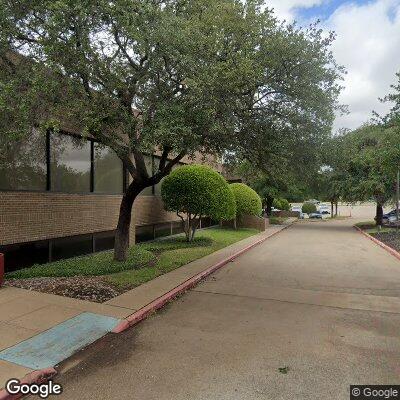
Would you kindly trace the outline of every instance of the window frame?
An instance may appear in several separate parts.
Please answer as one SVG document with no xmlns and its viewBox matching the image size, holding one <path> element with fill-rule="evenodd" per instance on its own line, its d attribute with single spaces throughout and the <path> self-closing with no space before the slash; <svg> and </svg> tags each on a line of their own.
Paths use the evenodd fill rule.
<svg viewBox="0 0 400 400">
<path fill-rule="evenodd" d="M 101 143 L 94 138 L 84 137 L 82 135 L 62 130 L 61 129 L 58 133 L 47 129 L 45 141 L 45 151 L 46 177 L 45 190 L 35 189 L 10 189 L 0 188 L 0 192 L 14 192 L 37 193 L 54 193 L 65 194 L 107 196 L 121 196 L 126 192 L 128 181 L 127 170 L 122 164 L 122 178 L 123 186 L 120 193 L 106 193 L 94 191 L 95 182 L 94 181 L 95 177 L 94 143 Z M 52 187 L 51 158 L 51 135 L 64 135 L 89 141 L 90 149 L 90 180 L 89 191 L 70 192 L 66 191 L 53 190 Z"/>
<path fill-rule="evenodd" d="M 15 192 L 48 193 L 70 194 L 79 195 L 113 196 L 122 196 L 126 191 L 129 184 L 129 174 L 127 168 L 122 164 L 122 178 L 123 186 L 120 193 L 113 193 L 95 192 L 95 160 L 94 151 L 95 143 L 102 143 L 99 141 L 90 137 L 85 137 L 80 134 L 75 133 L 64 130 L 62 130 L 55 132 L 50 129 L 46 133 L 45 147 L 46 171 L 46 190 L 24 189 L 4 189 L 0 188 L 0 192 Z M 64 135 L 89 141 L 90 147 L 90 186 L 89 191 L 72 192 L 55 190 L 52 189 L 51 157 L 51 135 Z M 156 164 L 155 160 L 161 158 L 160 156 L 146 153 L 145 155 L 151 157 L 151 165 L 152 169 L 151 173 L 154 174 Z M 151 185 L 151 194 L 145 194 L 141 196 L 160 196 L 160 194 L 156 194 L 156 185 Z M 180 161 L 176 166 L 188 165 Z"/>
</svg>

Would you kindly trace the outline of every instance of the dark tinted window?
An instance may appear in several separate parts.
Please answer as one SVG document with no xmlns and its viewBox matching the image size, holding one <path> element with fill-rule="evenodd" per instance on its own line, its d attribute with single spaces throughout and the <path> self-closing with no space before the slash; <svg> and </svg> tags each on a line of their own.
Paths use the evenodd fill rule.
<svg viewBox="0 0 400 400">
<path fill-rule="evenodd" d="M 148 225 L 144 226 L 137 226 L 135 229 L 136 236 L 135 240 L 137 244 L 138 243 L 154 239 L 154 232 L 153 230 L 154 226 L 152 225 Z"/>
<path fill-rule="evenodd" d="M 163 224 L 159 224 L 155 225 L 155 234 L 156 238 L 160 237 L 167 236 L 171 235 L 171 223 L 161 223 Z"/>
<path fill-rule="evenodd" d="M 182 225 L 182 223 L 180 222 L 172 222 L 172 228 L 173 234 L 177 234 L 185 232 L 184 231 Z"/>
<path fill-rule="evenodd" d="M 37 131 L 33 131 L 30 135 L 19 140 L 11 139 L 0 133 L 0 189 L 11 190 L 46 190 L 46 135 L 42 134 Z"/>
<path fill-rule="evenodd" d="M 100 193 L 104 193 L 119 194 L 123 192 L 123 167 L 122 162 L 113 150 L 96 143 L 94 145 L 94 191 Z"/>
<path fill-rule="evenodd" d="M 53 240 L 52 247 L 52 261 L 55 261 L 63 259 L 91 253 L 93 248 L 92 243 L 92 235 L 80 235 L 71 237 L 57 239 Z"/>
<path fill-rule="evenodd" d="M 51 164 L 51 190 L 71 193 L 82 192 L 90 192 L 91 153 L 90 142 L 85 139 L 77 138 L 69 135 L 61 134 L 51 134 Z"/>
<path fill-rule="evenodd" d="M 27 267 L 31 266 L 35 264 L 42 264 L 48 262 L 48 257 L 49 253 L 48 246 L 48 241 L 39 241 L 41 242 L 27 243 L 19 244 L 0 247 L 0 252 L 4 254 L 5 264 L 5 271 L 8 272 Z"/>
<path fill-rule="evenodd" d="M 115 238 L 115 232 L 113 231 L 111 232 L 105 232 L 97 233 L 94 235 L 95 245 L 95 251 L 102 251 L 112 249 L 114 248 Z"/>
</svg>

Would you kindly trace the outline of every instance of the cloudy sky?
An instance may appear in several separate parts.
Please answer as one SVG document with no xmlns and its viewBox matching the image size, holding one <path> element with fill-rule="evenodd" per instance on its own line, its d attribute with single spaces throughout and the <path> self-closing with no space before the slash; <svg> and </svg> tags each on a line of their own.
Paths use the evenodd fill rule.
<svg viewBox="0 0 400 400">
<path fill-rule="evenodd" d="M 400 0 L 266 0 L 267 5 L 274 8 L 277 15 L 281 18 L 290 21 L 296 20 L 302 26 L 319 19 L 324 29 L 336 31 L 337 38 L 333 48 L 335 57 L 339 64 L 344 65 L 347 71 L 344 83 L 345 88 L 342 93 L 340 99 L 341 103 L 349 105 L 350 114 L 337 117 L 333 129 L 346 128 L 355 128 L 370 118 L 373 110 L 383 113 L 388 109 L 389 105 L 380 103 L 378 98 L 382 97 L 390 91 L 390 85 L 396 82 L 395 73 L 400 71 Z"/>
</svg>

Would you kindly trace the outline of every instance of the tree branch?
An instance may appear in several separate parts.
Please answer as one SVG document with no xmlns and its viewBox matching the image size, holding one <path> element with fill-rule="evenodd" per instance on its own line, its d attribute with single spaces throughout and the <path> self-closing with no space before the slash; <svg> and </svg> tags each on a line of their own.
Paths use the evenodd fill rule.
<svg viewBox="0 0 400 400">
<path fill-rule="evenodd" d="M 118 34 L 118 32 L 115 26 L 113 26 L 114 32 L 114 37 L 115 41 L 119 48 L 122 52 L 130 65 L 136 72 L 140 71 L 140 67 L 139 66 L 129 55 L 126 49 L 126 46 L 123 45 L 120 38 Z"/>
<path fill-rule="evenodd" d="M 169 153 L 172 149 L 170 146 L 164 146 L 162 155 L 159 163 L 159 167 L 158 169 L 159 171 L 163 171 L 165 167 Z"/>
</svg>

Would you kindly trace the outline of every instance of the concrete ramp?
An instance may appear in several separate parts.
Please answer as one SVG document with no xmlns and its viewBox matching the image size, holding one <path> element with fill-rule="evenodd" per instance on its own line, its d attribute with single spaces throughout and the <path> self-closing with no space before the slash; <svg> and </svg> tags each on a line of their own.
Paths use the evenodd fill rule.
<svg viewBox="0 0 400 400">
<path fill-rule="evenodd" d="M 69 357 L 77 351 L 100 338 L 112 330 L 119 323 L 118 319 L 88 312 L 85 312 L 74 317 L 59 324 L 54 327 L 35 336 L 0 352 L 0 360 L 8 361 L 34 370 L 46 368 L 54 366 Z"/>
</svg>

